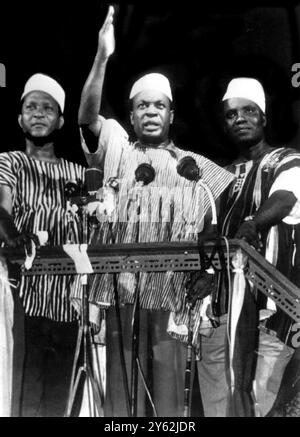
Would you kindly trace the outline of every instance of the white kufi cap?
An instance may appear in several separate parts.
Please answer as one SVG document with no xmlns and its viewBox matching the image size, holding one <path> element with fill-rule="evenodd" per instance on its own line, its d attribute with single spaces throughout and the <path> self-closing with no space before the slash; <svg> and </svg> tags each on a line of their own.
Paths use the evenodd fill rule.
<svg viewBox="0 0 300 437">
<path fill-rule="evenodd" d="M 24 91 L 21 97 L 21 101 L 28 93 L 35 91 L 42 91 L 49 94 L 58 104 L 63 114 L 65 102 L 65 93 L 63 89 L 60 84 L 49 76 L 39 73 L 37 73 L 30 77 L 26 83 L 24 89 Z"/>
<path fill-rule="evenodd" d="M 162 92 L 164 94 L 172 101 L 173 99 L 169 80 L 163 75 L 159 73 L 151 73 L 146 75 L 145 75 L 136 81 L 133 85 L 130 94 L 129 99 L 131 99 L 141 91 L 150 90 L 154 90 Z"/>
<path fill-rule="evenodd" d="M 258 105 L 264 114 L 266 109 L 265 96 L 264 89 L 259 81 L 253 78 L 240 77 L 242 78 L 236 78 L 230 81 L 227 88 L 225 95 L 223 96 L 222 101 L 232 98 L 245 98 L 252 101 Z"/>
</svg>

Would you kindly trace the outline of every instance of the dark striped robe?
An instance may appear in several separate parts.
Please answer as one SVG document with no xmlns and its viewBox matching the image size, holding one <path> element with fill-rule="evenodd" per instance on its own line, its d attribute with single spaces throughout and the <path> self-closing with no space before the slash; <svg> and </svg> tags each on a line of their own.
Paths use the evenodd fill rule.
<svg viewBox="0 0 300 437">
<path fill-rule="evenodd" d="M 219 222 L 222 234 L 229 238 L 233 238 L 246 217 L 254 215 L 268 197 L 272 186 L 278 176 L 284 171 L 296 167 L 300 167 L 300 153 L 295 150 L 286 148 L 278 148 L 266 153 L 258 160 L 232 164 L 229 169 L 236 175 L 236 180 L 222 197 Z M 257 328 L 259 321 L 259 310 L 266 310 L 267 298 L 260 292 L 252 287 L 247 283 L 236 331 L 234 352 L 232 361 L 234 376 L 231 380 L 232 395 L 229 410 L 229 415 L 236 416 L 250 416 L 254 414 L 251 396 L 252 385 L 255 369 L 255 356 L 254 352 L 257 346 L 258 334 Z M 300 235 L 300 224 L 292 225 L 282 222 L 272 229 L 278 236 L 278 245 L 274 244 L 277 254 L 275 266 L 280 271 L 299 287 L 300 283 L 300 265 L 299 261 Z M 266 327 L 276 332 L 279 339 L 290 346 L 294 346 L 290 343 L 294 334 L 291 329 L 295 322 L 278 307 L 276 312 L 264 322 Z M 218 295 L 218 302 L 214 306 L 214 311 L 216 315 L 225 314 L 228 310 L 228 288 L 225 282 L 225 277 L 221 277 Z M 268 234 L 262 235 L 263 251 L 266 257 Z M 299 180 L 294 182 L 299 185 Z"/>
<path fill-rule="evenodd" d="M 300 153 L 293 149 L 287 148 L 277 148 L 266 154 L 256 162 L 250 161 L 236 165 L 232 164 L 229 168 L 237 177 L 236 181 L 230 188 L 228 194 L 223 196 L 220 208 L 220 216 L 219 221 L 222 234 L 229 238 L 233 238 L 239 227 L 247 216 L 254 215 L 264 201 L 268 198 L 270 190 L 277 177 L 284 171 L 296 167 L 300 167 Z M 291 280 L 295 285 L 300 286 L 300 264 L 299 259 L 300 255 L 299 251 L 300 243 L 300 224 L 292 225 L 282 222 L 277 227 L 276 231 L 278 235 L 278 255 L 275 265 L 277 269 Z M 294 334 L 289 331 L 294 322 L 278 307 L 277 312 L 268 320 L 267 327 L 277 332 L 280 339 L 291 346 L 290 337 Z M 227 292 L 223 290 L 219 311 L 222 315 L 227 312 Z M 258 292 L 258 308 L 264 309 L 266 302 L 266 297 Z M 266 251 L 267 232 L 262 238 L 264 248 L 262 254 Z M 299 180 L 294 182 L 299 185 Z"/>
<path fill-rule="evenodd" d="M 79 243 L 79 223 L 77 218 L 69 225 L 70 215 L 66 209 L 66 202 L 64 190 L 67 181 L 83 181 L 84 175 L 84 167 L 60 158 L 59 163 L 52 163 L 29 158 L 23 151 L 15 151 L 0 154 L 0 184 L 10 187 L 12 194 L 12 216 L 17 229 L 22 232 L 48 231 L 49 237 L 48 244 L 51 246 L 64 244 L 68 242 Z M 20 293 L 26 313 L 32 316 L 42 316 L 57 321 L 73 321 L 76 315 L 70 303 L 70 294 L 73 287 L 77 287 L 78 277 L 74 275 L 45 275 L 41 276 L 21 276 Z"/>
</svg>

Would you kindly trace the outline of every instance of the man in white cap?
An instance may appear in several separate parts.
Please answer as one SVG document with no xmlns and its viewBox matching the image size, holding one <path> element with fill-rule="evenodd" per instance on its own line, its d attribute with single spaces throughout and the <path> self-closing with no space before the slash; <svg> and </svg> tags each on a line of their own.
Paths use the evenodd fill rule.
<svg viewBox="0 0 300 437">
<path fill-rule="evenodd" d="M 55 151 L 55 141 L 64 123 L 65 92 L 58 82 L 46 75 L 38 73 L 32 76 L 26 83 L 21 99 L 21 110 L 18 121 L 25 137 L 25 151 L 13 151 L 0 154 L 0 239 L 8 246 L 14 248 L 31 245 L 31 240 L 36 241 L 38 231 L 46 231 L 48 235 L 48 243 L 53 246 L 65 244 L 69 240 L 78 243 L 79 229 L 76 219 L 71 233 L 68 224 L 70 219 L 64 190 L 67 182 L 72 180 L 81 183 L 84 177 L 84 167 L 57 157 Z M 14 332 L 15 330 L 13 360 L 15 365 L 13 379 L 13 389 L 6 401 L 10 405 L 9 397 L 12 397 L 12 412 L 10 406 L 5 415 L 20 415 L 16 409 L 19 399 L 19 390 L 22 377 L 23 352 L 22 343 L 19 339 L 24 332 L 22 313 L 25 309 L 25 336 L 26 348 L 22 394 L 22 416 L 44 416 L 63 415 L 71 372 L 77 329 L 76 314 L 70 303 L 69 298 L 75 279 L 72 275 L 44 275 L 42 276 L 21 276 L 18 288 L 23 308 L 15 317 Z M 17 331 L 15 324 L 22 324 Z"/>
<path fill-rule="evenodd" d="M 300 154 L 295 150 L 282 147 L 273 147 L 268 144 L 265 137 L 266 115 L 266 104 L 264 90 L 260 82 L 253 78 L 242 77 L 233 79 L 229 84 L 223 98 L 223 116 L 224 129 L 228 139 L 238 151 L 238 158 L 227 168 L 237 176 L 229 191 L 221 198 L 219 224 L 221 223 L 221 234 L 229 238 L 242 238 L 257 249 L 286 276 L 295 284 L 300 285 L 300 265 L 297 261 L 300 239 L 299 226 L 300 220 L 298 207 L 300 196 L 299 184 L 294 183 L 300 178 Z M 203 359 L 198 364 L 200 387 L 205 410 L 215 415 L 250 416 L 254 414 L 252 395 L 256 400 L 256 415 L 265 416 L 271 408 L 276 396 L 284 370 L 293 354 L 294 347 L 292 339 L 296 331 L 291 331 L 294 321 L 272 302 L 264 298 L 259 291 L 255 299 L 255 294 L 248 291 L 245 295 L 235 339 L 236 348 L 231 365 L 236 379 L 226 380 L 227 369 L 225 359 L 225 335 L 218 335 L 219 327 L 211 338 L 203 341 L 202 345 Z M 226 322 L 229 297 L 225 274 L 221 274 L 219 280 L 220 288 L 213 303 L 213 312 Z M 233 395 L 228 406 L 226 396 L 228 382 Z M 256 358 L 255 353 L 258 323 L 259 325 L 259 339 Z M 219 405 L 219 412 L 214 408 Z M 260 321 L 257 320 L 259 310 Z"/>
<path fill-rule="evenodd" d="M 157 72 L 145 75 L 133 84 L 129 97 L 131 105 L 130 118 L 137 140 L 133 143 L 129 142 L 127 132 L 114 120 L 107 120 L 99 115 L 102 90 L 107 61 L 114 51 L 113 7 L 109 7 L 105 21 L 99 33 L 98 48 L 94 63 L 83 89 L 79 112 L 79 121 L 83 135 L 82 145 L 89 164 L 104 167 L 104 183 L 118 183 L 116 217 L 104 233 L 95 238 L 95 242 L 141 243 L 177 241 L 194 238 L 203 225 L 203 217 L 208 207 L 195 209 L 193 205 L 198 195 L 206 198 L 200 185 L 179 175 L 177 170 L 179 161 L 186 156 L 192 156 L 202 171 L 202 180 L 207 181 L 215 200 L 229 183 L 231 175 L 204 157 L 177 148 L 169 137 L 169 129 L 174 117 L 173 98 L 169 81 L 165 76 Z M 140 328 L 137 333 L 140 339 L 138 355 L 153 402 L 147 414 L 154 415 L 179 417 L 183 416 L 184 376 L 186 349 L 184 345 L 169 335 L 170 319 L 174 324 L 187 323 L 187 311 L 185 299 L 185 274 L 166 272 L 142 272 L 138 277 L 132 273 L 119 274 L 117 287 L 122 321 L 119 325 L 114 306 L 113 283 L 111 275 L 96 275 L 91 284 L 91 300 L 110 307 L 107 311 L 106 337 L 107 351 L 107 380 L 105 410 L 106 416 L 146 415 L 145 388 L 139 371 L 138 398 L 126 396 L 125 370 L 129 374 L 132 355 L 132 316 L 135 299 L 139 292 Z M 118 335 L 122 331 L 124 338 L 125 369 L 121 365 Z M 88 141 L 92 132 L 97 144 L 92 154 L 93 141 Z M 185 189 L 190 192 L 190 197 L 184 198 Z M 194 221 L 187 217 L 195 212 Z"/>
</svg>

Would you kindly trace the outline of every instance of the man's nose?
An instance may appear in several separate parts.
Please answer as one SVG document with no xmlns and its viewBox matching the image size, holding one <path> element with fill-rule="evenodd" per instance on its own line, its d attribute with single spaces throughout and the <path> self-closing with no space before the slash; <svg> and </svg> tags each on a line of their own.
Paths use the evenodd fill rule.
<svg viewBox="0 0 300 437">
<path fill-rule="evenodd" d="M 149 104 L 151 105 L 148 105 L 146 109 L 147 109 L 146 111 L 147 115 L 156 115 L 157 113 L 157 109 L 155 105 L 153 104 Z"/>
<path fill-rule="evenodd" d="M 243 122 L 247 119 L 245 119 L 245 115 L 243 111 L 238 111 L 237 113 L 236 122 L 238 123 Z"/>
<path fill-rule="evenodd" d="M 37 117 L 44 117 L 45 113 L 45 112 L 42 107 L 38 107 L 40 106 L 36 107 L 35 111 L 34 112 L 34 116 Z"/>
</svg>

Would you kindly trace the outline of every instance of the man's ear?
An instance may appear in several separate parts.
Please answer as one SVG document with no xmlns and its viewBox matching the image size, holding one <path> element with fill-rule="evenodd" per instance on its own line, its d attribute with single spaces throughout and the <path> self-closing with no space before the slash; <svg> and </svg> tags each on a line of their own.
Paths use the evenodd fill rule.
<svg viewBox="0 0 300 437">
<path fill-rule="evenodd" d="M 22 130 L 23 128 L 22 120 L 22 116 L 20 113 L 18 116 L 18 123 L 21 128 Z"/>
<path fill-rule="evenodd" d="M 174 118 L 174 110 L 170 110 L 170 124 L 173 124 Z"/>
<path fill-rule="evenodd" d="M 58 129 L 61 129 L 63 127 L 64 123 L 64 117 L 61 115 L 59 118 L 58 125 Z"/>
<path fill-rule="evenodd" d="M 265 114 L 263 112 L 262 114 L 263 126 L 266 127 L 267 123 L 267 119 Z"/>
<path fill-rule="evenodd" d="M 133 111 L 130 111 L 130 120 L 132 126 L 134 124 L 133 119 Z"/>
</svg>

